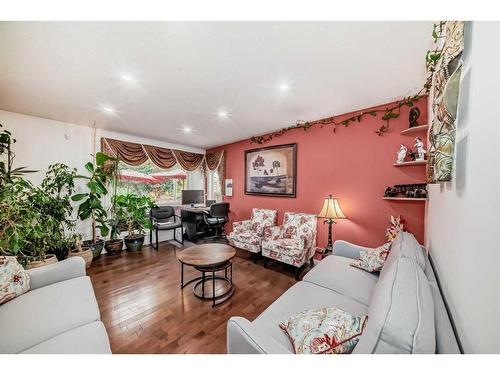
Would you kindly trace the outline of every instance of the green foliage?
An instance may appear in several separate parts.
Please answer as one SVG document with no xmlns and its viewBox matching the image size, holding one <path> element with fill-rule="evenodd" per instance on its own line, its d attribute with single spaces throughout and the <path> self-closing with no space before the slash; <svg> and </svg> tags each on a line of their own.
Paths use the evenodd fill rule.
<svg viewBox="0 0 500 375">
<path fill-rule="evenodd" d="M 151 229 L 151 224 L 149 218 L 149 211 L 154 205 L 154 201 L 150 198 L 146 196 L 142 196 L 140 197 L 132 193 L 122 195 L 117 195 L 113 197 L 113 202 L 116 206 L 116 220 L 126 223 L 128 230 L 128 235 L 131 236 L 137 233 L 141 234 L 144 233 L 144 229 Z"/>
<path fill-rule="evenodd" d="M 102 199 L 108 193 L 107 186 L 110 178 L 115 172 L 116 159 L 99 151 L 95 156 L 95 163 L 89 162 L 85 164 L 85 169 L 89 172 L 90 176 L 76 176 L 86 181 L 87 192 L 75 194 L 70 198 L 74 201 L 82 201 L 78 208 L 78 216 L 81 220 L 92 219 L 92 239 L 94 243 L 97 241 L 97 230 L 98 228 L 102 236 L 107 236 L 109 232 L 107 213 L 102 204 Z"/>
<path fill-rule="evenodd" d="M 35 208 L 32 202 L 33 191 L 35 189 L 31 183 L 20 178 L 17 178 L 12 181 L 6 183 L 0 187 L 0 253 L 6 255 L 17 256 L 23 264 L 30 260 L 43 260 L 49 247 L 47 240 L 49 234 L 46 220 L 42 214 Z"/>
<path fill-rule="evenodd" d="M 6 160 L 0 160 L 0 187 L 6 184 L 11 182 L 17 178 L 22 178 L 23 174 L 37 172 L 33 170 L 28 170 L 24 167 L 13 168 L 13 162 L 15 155 L 12 149 L 12 144 L 16 143 L 16 139 L 12 138 L 11 133 L 7 130 L 3 130 L 0 134 L 0 158 Z M 0 128 L 4 126 L 0 124 Z"/>
</svg>

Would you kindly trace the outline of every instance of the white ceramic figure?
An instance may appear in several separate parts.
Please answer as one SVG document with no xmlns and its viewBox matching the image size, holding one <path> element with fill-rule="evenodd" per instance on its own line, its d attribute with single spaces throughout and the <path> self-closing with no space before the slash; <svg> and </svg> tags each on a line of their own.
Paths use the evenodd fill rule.
<svg viewBox="0 0 500 375">
<path fill-rule="evenodd" d="M 416 160 L 421 161 L 425 159 L 425 155 L 426 151 L 424 147 L 424 145 L 421 139 L 422 138 L 417 137 L 416 139 L 415 137 L 415 143 L 416 151 L 417 155 Z"/>
<path fill-rule="evenodd" d="M 408 149 L 407 148 L 405 145 L 401 144 L 399 151 L 397 153 L 397 164 L 404 163 L 404 160 L 407 154 Z"/>
</svg>

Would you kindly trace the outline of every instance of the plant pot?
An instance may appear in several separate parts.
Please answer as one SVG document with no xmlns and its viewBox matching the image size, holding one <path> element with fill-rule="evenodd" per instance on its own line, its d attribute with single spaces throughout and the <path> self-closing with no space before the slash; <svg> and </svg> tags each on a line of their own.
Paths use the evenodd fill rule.
<svg viewBox="0 0 500 375">
<path fill-rule="evenodd" d="M 88 249 L 92 251 L 94 260 L 100 257 L 101 254 L 104 247 L 104 240 L 100 239 L 96 241 L 98 242 L 93 243 L 92 240 L 83 241 L 82 247 L 85 251 L 86 250 Z"/>
<path fill-rule="evenodd" d="M 86 268 L 89 268 L 92 262 L 93 258 L 93 254 L 91 250 L 89 249 L 83 250 L 81 251 L 77 249 L 73 249 L 68 253 L 68 257 L 73 257 L 78 256 L 84 259 Z"/>
<path fill-rule="evenodd" d="M 136 235 L 126 236 L 124 239 L 125 245 L 127 249 L 127 251 L 140 251 L 142 248 L 144 241 L 145 235 L 143 234 L 138 234 Z"/>
<path fill-rule="evenodd" d="M 50 249 L 47 253 L 50 254 L 54 254 L 57 258 L 58 261 L 61 261 L 67 258 L 68 256 L 69 249 L 67 248 L 58 248 L 54 249 Z"/>
<path fill-rule="evenodd" d="M 29 261 L 26 266 L 25 268 L 28 269 L 32 269 L 42 267 L 51 264 L 57 263 L 58 261 L 57 257 L 53 254 L 46 254 L 45 260 L 43 261 Z"/>
<path fill-rule="evenodd" d="M 117 240 L 107 240 L 105 243 L 105 249 L 107 253 L 107 255 L 116 255 L 121 253 L 123 248 L 123 240 L 119 239 L 115 239 Z"/>
</svg>

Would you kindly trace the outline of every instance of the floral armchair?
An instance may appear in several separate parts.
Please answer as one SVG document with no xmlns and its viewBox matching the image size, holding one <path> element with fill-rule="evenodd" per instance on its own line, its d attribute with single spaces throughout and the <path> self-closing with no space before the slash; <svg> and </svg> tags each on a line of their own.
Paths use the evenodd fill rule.
<svg viewBox="0 0 500 375">
<path fill-rule="evenodd" d="M 229 235 L 229 241 L 233 246 L 258 254 L 261 250 L 261 243 L 264 231 L 268 227 L 276 226 L 277 214 L 277 210 L 254 208 L 252 211 L 251 219 L 233 223 L 233 230 Z"/>
<path fill-rule="evenodd" d="M 310 214 L 285 212 L 283 225 L 266 228 L 262 242 L 262 256 L 282 262 L 296 267 L 296 277 L 298 277 L 298 272 L 303 265 L 313 257 L 316 245 L 316 235 L 317 219 L 315 215 Z"/>
</svg>

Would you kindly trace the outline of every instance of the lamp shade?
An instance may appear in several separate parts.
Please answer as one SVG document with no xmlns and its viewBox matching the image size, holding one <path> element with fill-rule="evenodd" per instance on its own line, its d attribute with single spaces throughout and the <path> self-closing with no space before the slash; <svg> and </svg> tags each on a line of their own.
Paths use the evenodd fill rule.
<svg viewBox="0 0 500 375">
<path fill-rule="evenodd" d="M 322 218 L 333 219 L 345 219 L 346 217 L 342 211 L 341 209 L 337 198 L 332 197 L 332 195 L 329 195 L 329 197 L 325 198 L 323 206 L 321 211 L 318 216 L 318 217 Z"/>
</svg>

